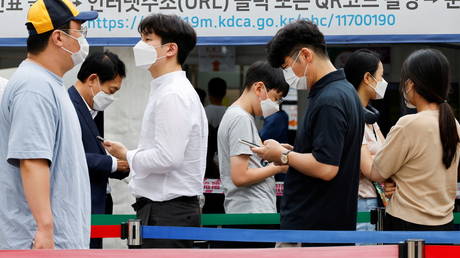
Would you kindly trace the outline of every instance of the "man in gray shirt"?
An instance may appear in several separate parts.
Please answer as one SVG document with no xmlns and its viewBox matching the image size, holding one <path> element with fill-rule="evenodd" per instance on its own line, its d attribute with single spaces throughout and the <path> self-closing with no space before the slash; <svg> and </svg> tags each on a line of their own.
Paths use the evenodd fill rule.
<svg viewBox="0 0 460 258">
<path fill-rule="evenodd" d="M 88 248 L 90 232 L 90 188 L 85 155 L 81 139 L 81 131 L 76 113 L 62 80 L 63 74 L 83 60 L 88 52 L 88 46 L 84 37 L 86 32 L 81 29 L 81 22 L 97 18 L 97 12 L 80 13 L 68 0 L 36 1 L 30 8 L 26 25 L 29 31 L 29 37 L 27 41 L 28 59 L 23 61 L 8 83 L 0 107 L 0 249 L 50 249 L 54 248 L 67 249 L 79 249 Z"/>
<path fill-rule="evenodd" d="M 281 98 L 287 95 L 289 87 L 284 79 L 281 69 L 272 68 L 267 62 L 255 62 L 247 71 L 244 91 L 237 101 L 228 108 L 222 119 L 218 132 L 218 151 L 220 171 L 225 197 L 224 207 L 226 213 L 276 213 L 276 196 L 274 175 L 286 171 L 288 167 L 265 163 L 251 151 L 250 147 L 239 142 L 240 139 L 254 143 L 260 146 L 262 145 L 254 120 L 255 115 L 266 117 L 278 111 Z"/>
</svg>

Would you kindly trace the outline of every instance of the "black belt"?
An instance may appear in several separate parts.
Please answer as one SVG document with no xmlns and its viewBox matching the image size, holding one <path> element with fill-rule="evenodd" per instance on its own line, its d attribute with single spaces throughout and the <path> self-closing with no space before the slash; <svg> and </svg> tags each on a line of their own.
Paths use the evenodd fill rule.
<svg viewBox="0 0 460 258">
<path fill-rule="evenodd" d="M 136 211 L 140 210 L 141 208 L 150 203 L 156 203 L 175 202 L 180 202 L 193 203 L 197 203 L 198 201 L 198 196 L 181 196 L 170 200 L 164 201 L 155 201 L 151 200 L 148 198 L 144 197 L 136 198 L 136 202 L 135 203 L 131 205 L 134 209 Z"/>
</svg>

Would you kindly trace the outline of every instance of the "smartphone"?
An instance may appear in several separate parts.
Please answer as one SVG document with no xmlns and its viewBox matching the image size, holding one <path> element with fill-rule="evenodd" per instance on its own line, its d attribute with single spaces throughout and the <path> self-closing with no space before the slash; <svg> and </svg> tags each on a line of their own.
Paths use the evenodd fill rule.
<svg viewBox="0 0 460 258">
<path fill-rule="evenodd" d="M 241 139 L 239 139 L 239 142 L 242 144 L 246 145 L 250 147 L 260 147 L 260 146 L 254 143 Z"/>
<path fill-rule="evenodd" d="M 105 140 L 103 137 L 99 136 L 95 137 L 98 138 L 96 139 L 102 142 L 106 141 Z"/>
</svg>

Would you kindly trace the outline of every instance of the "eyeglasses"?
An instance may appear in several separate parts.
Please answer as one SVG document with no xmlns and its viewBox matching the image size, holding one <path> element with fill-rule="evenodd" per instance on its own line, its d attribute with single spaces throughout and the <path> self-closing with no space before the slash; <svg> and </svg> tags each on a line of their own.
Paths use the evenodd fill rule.
<svg viewBox="0 0 460 258">
<path fill-rule="evenodd" d="M 280 99 L 279 99 L 275 101 L 273 101 L 279 105 L 283 103 L 284 101 L 284 99 L 282 98 Z"/>
<path fill-rule="evenodd" d="M 283 67 L 280 68 L 285 71 L 286 73 L 287 69 L 291 68 L 292 69 L 293 64 L 295 64 L 296 63 L 298 58 L 299 58 L 301 52 L 299 51 L 294 59 L 294 56 L 290 56 L 293 60 L 288 66 L 287 64 Z"/>
<path fill-rule="evenodd" d="M 70 37 L 70 34 L 66 32 L 75 31 L 79 33 L 79 34 L 85 38 L 87 37 L 87 27 L 81 27 L 81 29 L 80 30 L 74 29 L 58 29 L 62 31 L 63 31 L 69 35 Z"/>
</svg>

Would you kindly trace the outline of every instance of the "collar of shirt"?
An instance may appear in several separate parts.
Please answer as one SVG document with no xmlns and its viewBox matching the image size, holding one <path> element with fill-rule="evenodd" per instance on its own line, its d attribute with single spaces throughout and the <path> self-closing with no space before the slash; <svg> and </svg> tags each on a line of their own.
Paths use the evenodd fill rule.
<svg viewBox="0 0 460 258">
<path fill-rule="evenodd" d="M 337 70 L 332 72 L 326 75 L 319 80 L 311 87 L 309 95 L 309 98 L 313 97 L 317 94 L 327 85 L 334 81 L 346 79 L 345 74 L 343 69 L 339 69 Z"/>
<path fill-rule="evenodd" d="M 160 76 L 160 77 L 155 78 L 151 81 L 151 85 L 152 89 L 158 88 L 166 84 L 170 85 L 172 80 L 175 78 L 179 78 L 181 77 L 186 78 L 186 74 L 185 71 L 174 71 L 176 72 L 171 72 Z"/>
<path fill-rule="evenodd" d="M 87 107 L 93 119 L 97 116 L 98 112 L 99 111 L 94 110 L 91 108 L 90 107 L 84 98 L 80 95 L 80 96 Z"/>
<path fill-rule="evenodd" d="M 64 86 L 63 78 L 51 71 L 47 69 L 40 64 L 34 61 L 29 59 L 25 59 L 21 64 L 20 66 L 34 66 L 38 69 L 43 71 L 49 74 L 58 82 L 59 86 L 65 87 Z"/>
</svg>

